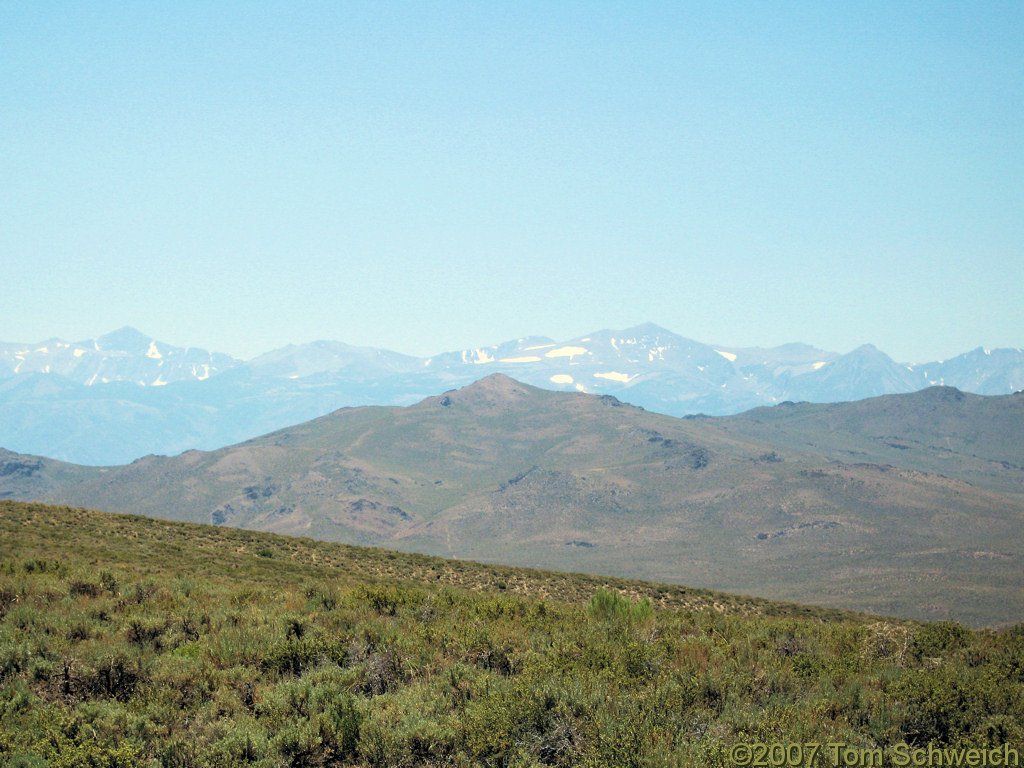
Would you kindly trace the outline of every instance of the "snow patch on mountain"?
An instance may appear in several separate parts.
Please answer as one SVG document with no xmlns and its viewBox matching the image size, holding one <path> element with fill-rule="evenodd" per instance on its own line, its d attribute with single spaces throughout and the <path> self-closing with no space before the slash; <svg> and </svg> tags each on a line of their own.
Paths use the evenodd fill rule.
<svg viewBox="0 0 1024 768">
<path fill-rule="evenodd" d="M 585 348 L 577 346 L 565 346 L 551 350 L 545 354 L 545 357 L 551 358 L 558 357 L 569 357 L 571 361 L 572 358 L 578 355 L 586 354 L 588 350 Z"/>
<path fill-rule="evenodd" d="M 631 375 L 614 371 L 612 372 L 604 372 L 594 373 L 594 377 L 616 381 L 622 383 L 628 383 L 638 375 L 636 374 Z"/>
<path fill-rule="evenodd" d="M 473 350 L 464 350 L 462 353 L 462 359 L 463 363 L 483 364 L 487 363 L 494 362 L 494 357 L 489 354 L 485 349 L 475 349 Z"/>
</svg>

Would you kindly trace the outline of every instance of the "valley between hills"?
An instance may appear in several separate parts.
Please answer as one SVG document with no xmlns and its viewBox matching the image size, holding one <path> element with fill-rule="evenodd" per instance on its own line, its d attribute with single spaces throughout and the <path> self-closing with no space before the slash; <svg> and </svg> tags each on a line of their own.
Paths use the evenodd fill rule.
<svg viewBox="0 0 1024 768">
<path fill-rule="evenodd" d="M 378 406 L 348 408 L 220 450 L 145 457 L 125 466 L 89 467 L 0 450 L 0 498 L 63 504 L 502 564 L 626 577 L 922 620 L 953 619 L 972 626 L 1005 626 L 1024 620 L 1024 393 L 982 397 L 946 387 L 835 404 L 786 403 L 733 416 L 678 418 L 646 411 L 608 396 L 542 390 L 498 374 L 408 407 Z"/>
</svg>

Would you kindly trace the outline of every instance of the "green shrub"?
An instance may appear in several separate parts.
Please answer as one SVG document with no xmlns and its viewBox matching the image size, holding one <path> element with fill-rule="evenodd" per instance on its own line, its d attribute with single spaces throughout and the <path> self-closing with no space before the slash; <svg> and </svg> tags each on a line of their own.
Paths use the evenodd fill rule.
<svg viewBox="0 0 1024 768">
<path fill-rule="evenodd" d="M 280 674 L 296 676 L 300 675 L 309 668 L 321 662 L 327 661 L 342 667 L 346 662 L 347 652 L 340 640 L 330 641 L 323 638 L 313 638 L 307 637 L 297 638 L 290 636 L 283 641 L 279 641 L 270 647 L 263 658 L 262 667 Z"/>
<path fill-rule="evenodd" d="M 970 641 L 972 637 L 971 631 L 956 622 L 944 621 L 922 625 L 916 632 L 913 643 L 913 650 L 917 659 L 942 657 L 964 648 Z"/>
<path fill-rule="evenodd" d="M 73 596 L 85 596 L 94 597 L 98 596 L 101 590 L 101 585 L 85 580 L 76 579 L 71 581 L 69 588 L 69 594 Z"/>
<path fill-rule="evenodd" d="M 649 598 L 644 598 L 635 604 L 616 591 L 600 588 L 593 596 L 588 605 L 588 614 L 598 620 L 616 624 L 635 625 L 648 621 L 653 615 L 653 608 Z"/>
</svg>

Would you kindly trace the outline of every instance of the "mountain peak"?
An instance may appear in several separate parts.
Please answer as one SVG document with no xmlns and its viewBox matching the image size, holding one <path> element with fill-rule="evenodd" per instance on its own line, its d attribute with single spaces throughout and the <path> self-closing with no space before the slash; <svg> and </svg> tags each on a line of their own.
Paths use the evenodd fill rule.
<svg viewBox="0 0 1024 768">
<path fill-rule="evenodd" d="M 887 364 L 895 364 L 891 357 L 879 349 L 874 345 L 869 343 L 865 343 L 840 358 L 864 360 L 870 360 Z"/>
<path fill-rule="evenodd" d="M 433 408 L 438 407 L 446 408 L 454 406 L 465 406 L 476 412 L 496 412 L 523 402 L 540 391 L 536 388 L 522 383 L 502 373 L 493 373 L 469 385 L 423 400 L 420 405 Z"/>
<path fill-rule="evenodd" d="M 650 321 L 622 330 L 620 333 L 641 336 L 647 336 L 668 335 L 674 337 L 678 335 Z"/>
<path fill-rule="evenodd" d="M 870 343 L 865 343 L 852 350 L 851 354 L 872 354 L 879 353 L 878 348 L 874 345 Z"/>
<path fill-rule="evenodd" d="M 920 401 L 932 403 L 955 403 L 964 401 L 969 395 L 954 386 L 940 385 L 925 388 L 917 392 L 906 395 L 909 401 Z M 978 397 L 972 394 L 972 398 Z"/>
<path fill-rule="evenodd" d="M 144 353 L 153 339 L 131 326 L 125 326 L 95 339 L 97 349 L 105 351 L 117 351 L 137 354 Z"/>
<path fill-rule="evenodd" d="M 501 372 L 495 372 L 473 383 L 454 391 L 464 396 L 486 395 L 491 396 L 521 397 L 535 391 L 534 387 L 524 384 Z"/>
</svg>

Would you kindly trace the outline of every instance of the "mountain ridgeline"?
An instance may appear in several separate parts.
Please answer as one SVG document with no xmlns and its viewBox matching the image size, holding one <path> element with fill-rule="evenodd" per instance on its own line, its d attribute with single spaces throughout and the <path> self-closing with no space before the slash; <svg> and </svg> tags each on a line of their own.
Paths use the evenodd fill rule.
<svg viewBox="0 0 1024 768">
<path fill-rule="evenodd" d="M 679 416 L 697 413 L 725 415 L 786 401 L 838 402 L 919 390 L 934 385 L 948 385 L 977 394 L 1004 395 L 1024 388 L 1024 353 L 1019 349 L 974 350 L 951 359 L 920 364 L 899 364 L 869 344 L 842 355 L 799 343 L 765 349 L 707 345 L 650 324 L 622 330 L 605 330 L 562 341 L 536 336 L 423 358 L 333 341 L 288 346 L 246 361 L 196 348 L 174 347 L 127 327 L 93 340 L 70 342 L 54 339 L 32 344 L 0 343 L 0 447 L 93 465 L 125 463 L 145 454 L 172 454 L 193 448 L 213 450 L 351 405 L 407 405 L 498 372 L 549 390 L 609 394 L 656 412 Z"/>
<path fill-rule="evenodd" d="M 955 619 L 974 626 L 1016 623 L 1024 614 L 1024 394 L 984 397 L 945 387 L 839 404 L 782 404 L 733 416 L 677 418 L 625 404 L 612 396 L 548 391 L 496 374 L 408 407 L 374 406 L 349 408 L 216 451 L 145 457 L 122 467 L 90 467 L 0 451 L 0 498 L 43 501 L 505 564 L 601 573 L 921 619 Z"/>
</svg>

